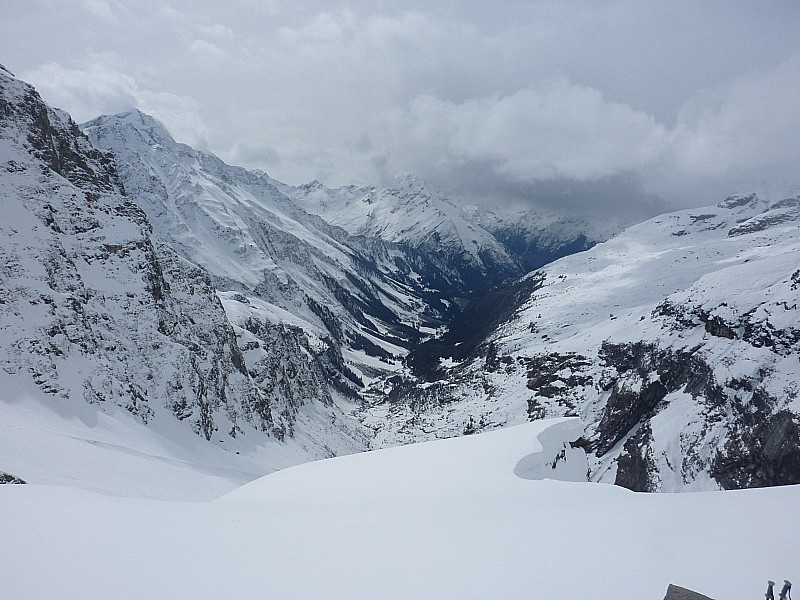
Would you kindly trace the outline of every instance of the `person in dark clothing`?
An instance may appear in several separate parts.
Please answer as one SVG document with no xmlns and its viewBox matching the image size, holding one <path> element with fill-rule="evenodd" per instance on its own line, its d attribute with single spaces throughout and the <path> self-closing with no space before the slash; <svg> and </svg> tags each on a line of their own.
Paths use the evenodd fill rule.
<svg viewBox="0 0 800 600">
<path fill-rule="evenodd" d="M 775 600 L 773 588 L 775 584 L 775 582 L 769 579 L 768 583 L 768 587 L 765 595 L 765 599 L 768 600 Z"/>
<path fill-rule="evenodd" d="M 792 583 L 788 580 L 784 580 L 784 585 L 780 592 L 779 596 L 779 600 L 791 600 L 791 596 L 790 592 Z"/>
</svg>

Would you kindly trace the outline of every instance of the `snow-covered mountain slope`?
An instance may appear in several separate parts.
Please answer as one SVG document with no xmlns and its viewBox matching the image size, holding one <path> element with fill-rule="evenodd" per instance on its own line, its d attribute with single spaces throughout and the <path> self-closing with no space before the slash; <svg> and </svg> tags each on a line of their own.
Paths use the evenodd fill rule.
<svg viewBox="0 0 800 600">
<path fill-rule="evenodd" d="M 18 402 L 21 396 L 37 398 L 57 409 L 76 399 L 95 405 L 99 411 L 117 405 L 152 427 L 175 422 L 209 440 L 222 441 L 245 435 L 254 443 L 291 433 L 299 405 L 318 399 L 306 413 L 310 422 L 325 425 L 313 443 L 295 444 L 298 457 L 309 458 L 365 449 L 366 440 L 331 401 L 328 385 L 305 376 L 307 350 L 282 328 L 255 327 L 247 351 L 280 367 L 271 369 L 268 383 L 247 368 L 248 353 L 244 355 L 207 273 L 176 254 L 171 247 L 152 235 L 152 227 L 144 212 L 124 194 L 110 157 L 94 148 L 65 113 L 49 108 L 31 87 L 0 69 L 0 204 L 4 208 L 0 226 L 0 405 Z M 2 469 L 25 479 L 28 474 L 19 468 L 25 452 L 5 454 Z"/>
<path fill-rule="evenodd" d="M 389 241 L 418 243 L 435 234 L 439 235 L 440 241 L 444 244 L 452 243 L 462 248 L 477 260 L 479 248 L 489 248 L 498 251 L 496 242 L 483 231 L 474 227 L 460 208 L 444 196 L 429 191 L 420 179 L 410 174 L 398 179 L 398 186 L 394 188 L 373 188 L 350 186 L 334 189 L 326 188 L 316 180 L 302 186 L 290 188 L 295 196 L 302 198 L 302 205 L 310 212 L 324 216 L 326 220 L 356 234 L 378 237 Z"/>
<path fill-rule="evenodd" d="M 480 298 L 473 276 L 487 289 L 501 280 L 525 257 L 507 250 L 519 241 L 557 252 L 584 227 L 562 220 L 514 219 L 460 209 L 410 177 L 396 190 L 291 188 L 175 142 L 159 123 L 138 112 L 99 118 L 85 127 L 99 151 L 64 113 L 47 107 L 32 88 L 2 70 L 0 76 L 0 196 L 5 214 L 0 226 L 0 406 L 21 428 L 26 412 L 10 410 L 21 398 L 61 408 L 87 401 L 97 421 L 125 410 L 168 440 L 174 431 L 193 432 L 228 449 L 227 486 L 260 473 L 257 468 L 238 468 L 244 459 L 269 469 L 313 458 L 466 433 L 552 416 L 580 415 L 592 478 L 640 490 L 662 491 L 749 487 L 800 482 L 798 267 L 799 198 L 770 205 L 754 196 L 732 197 L 718 206 L 666 215 L 636 226 L 587 252 L 565 258 Z M 57 480 L 37 467 L 64 445 L 56 440 L 31 462 L 17 444 L 0 464 L 0 478 Z M 149 455 L 152 440 L 140 430 L 124 453 Z M 286 441 L 274 459 L 265 459 L 276 440 Z M 313 208 L 339 226 L 296 206 L 297 201 Z M 89 433 L 74 435 L 92 444 Z M 113 450 L 108 436 L 100 446 Z"/>
<path fill-rule="evenodd" d="M 395 361 L 422 336 L 417 325 L 440 322 L 442 306 L 424 302 L 414 288 L 416 274 L 397 265 L 403 260 L 398 250 L 380 241 L 355 238 L 298 208 L 265 174 L 227 165 L 214 156 L 175 142 L 163 126 L 147 115 L 137 112 L 101 117 L 82 127 L 97 147 L 110 151 L 119 165 L 119 173 L 127 193 L 147 215 L 154 228 L 154 234 L 174 247 L 182 256 L 206 269 L 211 275 L 243 347 L 252 348 L 252 338 L 275 323 L 284 323 L 284 335 L 297 335 L 316 365 L 317 378 L 331 380 L 339 391 L 351 392 L 377 375 L 398 368 Z M 245 352 L 249 369 L 260 358 L 257 353 Z"/>
<path fill-rule="evenodd" d="M 348 186 L 336 189 L 325 188 L 317 180 L 299 187 L 283 186 L 283 190 L 294 198 L 307 211 L 320 216 L 330 223 L 342 227 L 353 235 L 379 239 L 397 244 L 404 252 L 406 259 L 421 276 L 421 283 L 448 293 L 472 296 L 483 292 L 503 281 L 523 274 L 518 260 L 464 210 L 442 194 L 430 190 L 414 174 L 399 178 L 397 187 L 379 188 Z"/>
<path fill-rule="evenodd" d="M 579 450 L 568 450 L 566 463 L 558 457 L 578 433 L 568 420 L 531 423 L 486 434 L 321 461 L 269 475 L 214 502 L 182 502 L 112 497 L 64 487 L 41 485 L 0 485 L 0 513 L 5 518 L 0 558 L 7 574 L 2 589 L 12 597 L 105 599 L 250 597 L 355 599 L 548 598 L 574 595 L 625 600 L 663 597 L 669 583 L 677 583 L 716 598 L 757 597 L 767 580 L 789 576 L 797 566 L 792 548 L 800 532 L 800 521 L 791 518 L 800 500 L 800 487 L 673 495 L 639 495 L 618 487 L 566 480 L 541 479 L 553 473 L 552 466 L 586 465 Z"/>
<path fill-rule="evenodd" d="M 311 459 L 325 457 L 325 453 L 303 452 L 293 440 L 281 441 L 263 435 L 215 436 L 210 443 L 198 436 L 177 419 L 153 419 L 146 425 L 126 410 L 110 403 L 89 404 L 82 398 L 45 398 L 33 386 L 6 379 L 0 397 L 0 471 L 9 473 L 28 484 L 37 485 L 65 486 L 115 496 L 195 501 L 212 499 L 269 472 Z M 302 423 L 298 437 L 308 446 L 314 446 L 313 436 L 302 436 L 307 427 Z"/>
<path fill-rule="evenodd" d="M 527 273 L 565 256 L 586 250 L 598 243 L 608 239 L 620 231 L 620 227 L 613 221 L 601 222 L 599 215 L 592 223 L 581 217 L 555 214 L 538 210 L 508 207 L 503 209 L 489 209 L 477 206 L 469 206 L 464 209 L 482 228 L 489 232 L 514 256 L 518 259 Z"/>
<path fill-rule="evenodd" d="M 592 478 L 640 490 L 667 491 L 765 486 L 800 482 L 800 311 L 800 270 L 800 200 L 790 199 L 770 205 L 754 196 L 729 198 L 719 205 L 661 216 L 631 228 L 588 252 L 564 258 L 528 276 L 537 289 L 525 305 L 462 364 L 442 363 L 437 380 L 405 391 L 412 400 L 400 408 L 375 407 L 367 420 L 386 444 L 454 434 L 554 415 L 579 415 L 585 424 L 584 445 L 589 452 Z"/>
<path fill-rule="evenodd" d="M 569 254 L 582 251 L 607 238 L 618 229 L 613 225 L 598 226 L 583 220 L 526 209 L 498 208 L 490 210 L 474 205 L 459 205 L 442 193 L 432 190 L 413 174 L 399 179 L 395 187 L 377 188 L 350 186 L 330 190 L 316 181 L 297 187 L 277 184 L 306 210 L 354 234 L 380 239 L 398 244 L 425 279 L 425 284 L 450 293 L 457 292 L 464 296 L 475 297 L 508 280 Z"/>
</svg>

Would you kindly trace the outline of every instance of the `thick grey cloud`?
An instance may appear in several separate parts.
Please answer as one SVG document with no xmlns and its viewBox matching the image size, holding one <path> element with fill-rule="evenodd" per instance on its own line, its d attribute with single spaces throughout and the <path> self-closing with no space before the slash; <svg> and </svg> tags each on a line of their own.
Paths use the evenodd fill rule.
<svg viewBox="0 0 800 600">
<path fill-rule="evenodd" d="M 7 0 L 2 63 L 37 86 L 47 100 L 71 112 L 79 121 L 136 106 L 164 121 L 177 139 L 212 151 L 232 163 L 262 169 L 291 184 L 317 178 L 329 185 L 384 182 L 412 170 L 438 187 L 473 201 L 535 203 L 576 212 L 643 216 L 664 205 L 681 206 L 714 202 L 727 193 L 754 189 L 778 196 L 798 187 L 800 60 L 800 4 L 791 0 L 766 4 L 747 2 L 504 2 L 322 2 L 166 0 Z"/>
</svg>

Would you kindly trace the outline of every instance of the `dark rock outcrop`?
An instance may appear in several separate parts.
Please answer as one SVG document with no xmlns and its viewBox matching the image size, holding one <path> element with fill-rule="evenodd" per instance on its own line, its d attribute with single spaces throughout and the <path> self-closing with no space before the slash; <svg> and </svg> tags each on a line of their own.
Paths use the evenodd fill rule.
<svg viewBox="0 0 800 600">
<path fill-rule="evenodd" d="M 22 479 L 11 474 L 0 471 L 0 485 L 5 484 L 26 484 L 27 482 Z"/>
<path fill-rule="evenodd" d="M 664 600 L 714 600 L 708 596 L 699 593 L 673 584 L 669 584 Z"/>
<path fill-rule="evenodd" d="M 651 445 L 652 441 L 652 434 L 649 423 L 645 422 L 639 428 L 626 442 L 617 460 L 617 473 L 614 483 L 618 485 L 637 492 L 649 492 L 656 491 L 652 481 L 657 472 L 653 458 Z"/>
<path fill-rule="evenodd" d="M 746 409 L 736 424 L 723 448 L 715 455 L 711 472 L 712 476 L 726 489 L 733 489 L 769 486 L 779 484 L 800 484 L 800 428 L 797 415 L 783 410 L 770 414 L 754 416 L 751 411 Z M 777 400 L 768 396 L 761 390 L 755 390 L 750 406 L 759 404 L 774 407 Z"/>
</svg>

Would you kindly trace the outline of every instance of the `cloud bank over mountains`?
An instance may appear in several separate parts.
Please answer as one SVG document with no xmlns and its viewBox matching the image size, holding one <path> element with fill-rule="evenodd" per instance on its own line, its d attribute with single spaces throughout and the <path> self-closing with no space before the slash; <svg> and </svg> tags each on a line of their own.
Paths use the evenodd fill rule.
<svg viewBox="0 0 800 600">
<path fill-rule="evenodd" d="M 798 188 L 800 97 L 800 4 L 779 1 L 765 7 L 743 2 L 713 4 L 638 2 L 511 2 L 500 9 L 476 2 L 427 4 L 411 0 L 390 5 L 363 2 L 290 4 L 241 0 L 225 3 L 172 1 L 90 0 L 62 3 L 51 0 L 11 0 L 3 61 L 12 71 L 35 84 L 46 99 L 82 120 L 136 106 L 162 120 L 179 140 L 218 154 L 226 161 L 263 170 L 291 184 L 318 178 L 328 185 L 381 184 L 408 171 L 467 201 L 534 203 L 573 212 L 644 216 L 662 207 L 709 203 L 730 192 L 753 190 L 778 196 Z"/>
</svg>

